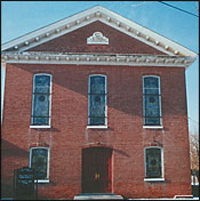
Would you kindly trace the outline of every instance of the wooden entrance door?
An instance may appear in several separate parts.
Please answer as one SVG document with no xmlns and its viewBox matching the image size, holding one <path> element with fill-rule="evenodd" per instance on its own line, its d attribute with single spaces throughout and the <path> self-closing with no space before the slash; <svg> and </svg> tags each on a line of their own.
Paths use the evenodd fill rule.
<svg viewBox="0 0 200 201">
<path fill-rule="evenodd" d="M 82 156 L 82 193 L 111 193 L 111 185 L 112 187 L 111 180 L 111 163 L 112 149 L 103 147 L 95 147 L 91 148 L 83 149 Z"/>
</svg>

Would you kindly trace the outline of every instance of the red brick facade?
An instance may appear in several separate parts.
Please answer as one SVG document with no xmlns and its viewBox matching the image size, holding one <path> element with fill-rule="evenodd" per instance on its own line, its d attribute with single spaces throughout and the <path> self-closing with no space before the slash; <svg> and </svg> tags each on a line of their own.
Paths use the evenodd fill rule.
<svg viewBox="0 0 200 201">
<path fill-rule="evenodd" d="M 50 164 L 49 183 L 39 185 L 39 198 L 72 198 L 76 195 L 81 193 L 82 152 L 83 148 L 99 146 L 112 148 L 112 192 L 127 197 L 137 198 L 152 197 L 173 197 L 177 195 L 191 195 L 190 178 L 189 143 L 188 136 L 185 79 L 185 69 L 181 67 L 169 67 L 162 66 L 158 67 L 150 66 L 125 66 L 54 64 L 25 64 L 6 64 L 6 76 L 4 108 L 2 128 L 2 197 L 13 197 L 13 175 L 14 169 L 29 165 L 29 151 L 32 146 L 46 146 L 50 148 Z M 165 54 L 122 33 L 97 22 L 31 49 L 31 51 L 85 52 L 121 53 L 154 54 Z M 38 129 L 30 128 L 32 100 L 33 77 L 34 73 L 52 73 L 52 86 L 51 129 Z M 107 83 L 108 129 L 87 129 L 88 107 L 88 77 L 92 74 L 100 74 L 107 75 Z M 143 75 L 160 75 L 161 89 L 161 98 L 163 129 L 151 129 L 143 128 L 143 96 L 142 79 Z M 145 174 L 144 149 L 148 146 L 162 146 L 164 159 L 164 175 L 165 181 L 159 182 L 150 182 L 144 181 Z M 109 46 L 86 46 L 86 38 L 92 35 L 96 28 L 111 40 Z"/>
<path fill-rule="evenodd" d="M 24 166 L 28 166 L 29 160 L 29 148 L 37 144 L 41 146 L 45 144 L 50 147 L 50 184 L 40 184 L 40 188 L 41 196 L 53 198 L 59 198 L 66 197 L 73 198 L 73 196 L 80 193 L 81 173 L 81 152 L 83 147 L 90 143 L 99 142 L 104 146 L 111 146 L 114 150 L 113 156 L 114 162 L 114 182 L 113 191 L 117 194 L 121 194 L 127 197 L 155 197 L 159 196 L 166 197 L 172 197 L 176 194 L 190 194 L 190 179 L 188 138 L 185 95 L 184 82 L 184 69 L 170 68 L 151 68 L 139 67 L 95 66 L 55 65 L 49 65 L 9 64 L 7 68 L 4 114 L 2 133 L 2 176 L 3 182 L 2 187 L 7 188 L 3 191 L 3 195 L 11 192 L 12 188 L 13 170 Z M 32 79 L 33 73 L 44 72 L 52 73 L 53 80 L 52 103 L 52 128 L 39 130 L 29 128 L 32 99 Z M 106 74 L 108 79 L 108 129 L 86 129 L 87 123 L 87 97 L 88 75 L 95 73 Z M 160 75 L 161 79 L 162 105 L 163 121 L 164 129 L 155 130 L 143 129 L 142 107 L 142 75 L 152 74 Z M 144 182 L 144 146 L 158 145 L 163 147 L 164 153 L 164 174 L 166 181 L 157 183 Z"/>
</svg>

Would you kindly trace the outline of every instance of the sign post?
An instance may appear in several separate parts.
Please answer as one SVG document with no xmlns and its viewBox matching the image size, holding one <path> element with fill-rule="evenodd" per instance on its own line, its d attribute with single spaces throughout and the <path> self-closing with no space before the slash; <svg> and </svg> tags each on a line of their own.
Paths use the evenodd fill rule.
<svg viewBox="0 0 200 201">
<path fill-rule="evenodd" d="M 34 170 L 31 168 L 27 167 L 23 167 L 23 168 L 18 169 L 14 171 L 14 198 L 17 200 L 36 200 L 37 198 L 37 187 L 34 182 Z"/>
</svg>

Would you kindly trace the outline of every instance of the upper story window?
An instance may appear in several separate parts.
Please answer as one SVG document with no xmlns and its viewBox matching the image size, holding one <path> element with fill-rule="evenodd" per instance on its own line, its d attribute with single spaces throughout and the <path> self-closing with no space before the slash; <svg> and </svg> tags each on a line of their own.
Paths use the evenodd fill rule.
<svg viewBox="0 0 200 201">
<path fill-rule="evenodd" d="M 160 147 L 148 147 L 146 148 L 145 149 L 145 178 L 163 178 L 163 165 L 162 148 Z"/>
<path fill-rule="evenodd" d="M 160 82 L 160 77 L 156 76 L 144 76 L 143 79 L 143 109 L 144 121 L 144 125 L 149 126 L 161 126 L 162 122 L 161 115 L 161 101 Z"/>
<path fill-rule="evenodd" d="M 106 110 L 107 98 L 106 76 L 104 75 L 90 75 L 89 77 L 89 81 L 88 100 L 88 125 L 95 126 L 103 126 L 107 125 L 107 114 Z"/>
<path fill-rule="evenodd" d="M 34 147 L 30 149 L 30 167 L 34 169 L 35 171 L 35 179 L 40 181 L 41 180 L 48 180 L 49 176 L 49 148 L 45 147 Z"/>
<path fill-rule="evenodd" d="M 35 125 L 39 126 L 46 125 L 50 125 L 50 118 L 51 120 L 50 113 L 51 93 L 51 82 L 52 76 L 49 74 L 35 74 L 33 78 L 33 87 L 32 106 L 32 112 L 31 125 Z"/>
</svg>

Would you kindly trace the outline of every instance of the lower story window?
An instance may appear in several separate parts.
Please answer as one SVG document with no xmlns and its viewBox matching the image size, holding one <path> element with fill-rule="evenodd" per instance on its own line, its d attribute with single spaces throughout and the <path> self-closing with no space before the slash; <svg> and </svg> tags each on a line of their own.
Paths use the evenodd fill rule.
<svg viewBox="0 0 200 201">
<path fill-rule="evenodd" d="M 145 149 L 145 178 L 161 178 L 163 177 L 163 173 L 162 171 L 163 167 L 162 156 L 162 149 L 159 147 L 148 147 L 146 148 Z"/>
<path fill-rule="evenodd" d="M 40 180 L 47 180 L 49 176 L 49 148 L 43 147 L 33 147 L 35 148 L 31 148 L 30 153 L 30 167 L 34 169 L 35 171 L 35 179 Z"/>
</svg>

